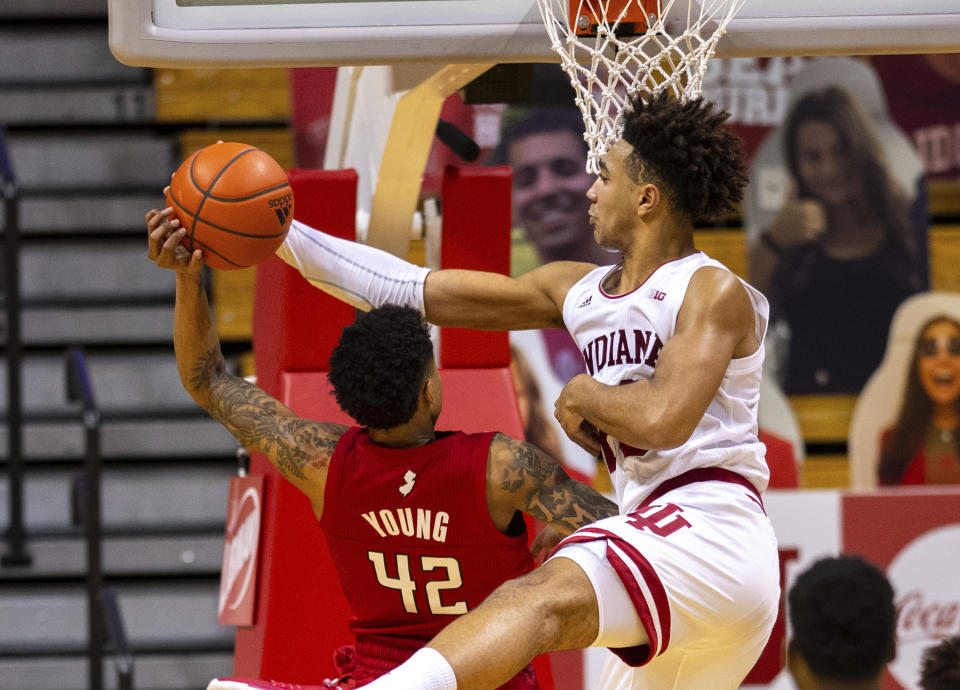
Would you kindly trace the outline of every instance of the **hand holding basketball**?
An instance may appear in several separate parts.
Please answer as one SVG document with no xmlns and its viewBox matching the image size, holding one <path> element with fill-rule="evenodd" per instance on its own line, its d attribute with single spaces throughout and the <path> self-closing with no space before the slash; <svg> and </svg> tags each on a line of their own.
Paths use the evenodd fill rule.
<svg viewBox="0 0 960 690">
<path fill-rule="evenodd" d="M 153 209 L 146 214 L 146 219 L 148 234 L 148 257 L 162 268 L 168 268 L 180 272 L 199 276 L 203 269 L 202 250 L 196 249 L 191 252 L 181 245 L 181 241 L 185 231 L 179 226 L 179 221 L 173 214 L 172 209 L 168 208 L 160 211 Z"/>
<path fill-rule="evenodd" d="M 167 205 L 173 208 L 183 230 L 181 244 L 189 251 L 199 248 L 203 253 L 203 262 L 210 267 L 221 269 L 239 269 L 255 265 L 270 257 L 283 242 L 293 217 L 293 196 L 286 173 L 274 159 L 263 151 L 247 144 L 232 142 L 218 142 L 194 153 L 183 162 L 174 174 L 166 194 Z"/>
</svg>

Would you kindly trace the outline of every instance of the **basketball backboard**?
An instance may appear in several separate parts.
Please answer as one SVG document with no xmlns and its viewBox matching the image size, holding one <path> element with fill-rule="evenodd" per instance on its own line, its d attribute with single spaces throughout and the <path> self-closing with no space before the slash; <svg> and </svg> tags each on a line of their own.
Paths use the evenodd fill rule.
<svg viewBox="0 0 960 690">
<path fill-rule="evenodd" d="M 128 65 L 159 67 L 245 67 L 396 64 L 406 62 L 472 63 L 557 62 L 545 34 L 536 0 L 108 0 L 110 48 L 117 59 Z M 960 52 L 960 4 L 954 0 L 748 0 L 718 45 L 717 56 L 738 57 L 904 53 Z M 684 21 L 689 3 L 681 0 L 672 4 L 679 21 Z"/>
</svg>

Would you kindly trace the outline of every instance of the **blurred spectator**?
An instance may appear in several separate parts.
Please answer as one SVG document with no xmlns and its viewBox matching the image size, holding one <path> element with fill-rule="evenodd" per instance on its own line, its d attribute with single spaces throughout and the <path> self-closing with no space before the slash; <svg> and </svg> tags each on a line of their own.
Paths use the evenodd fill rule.
<svg viewBox="0 0 960 690">
<path fill-rule="evenodd" d="M 960 690 L 960 636 L 954 636 L 944 639 L 939 643 L 926 649 L 923 654 L 919 688 L 923 690 Z"/>
<path fill-rule="evenodd" d="M 893 589 L 884 573 L 878 568 L 857 556 L 842 555 L 819 560 L 798 576 L 788 595 L 788 611 L 793 634 L 788 646 L 788 668 L 800 690 L 868 690 L 881 688 L 884 668 L 896 655 L 896 614 Z"/>
<path fill-rule="evenodd" d="M 938 315 L 926 322 L 918 332 L 915 340 L 900 409 L 895 424 L 884 436 L 878 468 L 878 482 L 884 485 L 907 484 L 947 484 L 960 483 L 960 322 L 946 315 Z"/>
<path fill-rule="evenodd" d="M 571 106 L 544 106 L 527 109 L 508 109 L 505 114 L 500 142 L 496 154 L 497 161 L 513 167 L 513 203 L 514 223 L 522 228 L 536 251 L 540 263 L 559 260 L 574 260 L 602 264 L 613 263 L 619 256 L 599 248 L 593 239 L 593 230 L 588 221 L 589 201 L 585 194 L 594 181 L 594 176 L 586 172 L 587 145 L 583 138 L 584 124 L 579 109 Z"/>
<path fill-rule="evenodd" d="M 794 85 L 804 94 L 796 97 L 778 134 L 783 165 L 778 167 L 767 160 L 756 161 L 751 175 L 753 219 L 757 231 L 748 234 L 751 282 L 771 298 L 772 319 L 788 328 L 788 344 L 777 353 L 783 362 L 778 373 L 786 393 L 858 392 L 883 357 L 889 323 L 899 302 L 925 286 L 925 266 L 920 256 L 925 252 L 926 222 L 917 227 L 915 200 L 898 181 L 872 130 L 872 123 L 848 90 L 834 86 L 812 90 L 801 72 Z M 916 158 L 909 149 L 900 148 L 896 155 Z M 780 200 L 771 213 L 770 209 L 773 196 Z M 823 70 L 822 63 L 813 62 L 812 69 Z M 860 63 L 854 70 L 870 69 Z M 918 166 L 915 160 L 905 167 Z"/>
</svg>

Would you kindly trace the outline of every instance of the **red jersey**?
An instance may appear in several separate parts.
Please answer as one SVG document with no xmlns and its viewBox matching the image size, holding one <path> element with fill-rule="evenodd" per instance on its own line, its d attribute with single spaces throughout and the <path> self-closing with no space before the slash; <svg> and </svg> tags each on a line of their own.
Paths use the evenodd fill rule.
<svg viewBox="0 0 960 690">
<path fill-rule="evenodd" d="M 350 626 L 359 643 L 368 640 L 412 650 L 420 648 L 451 621 L 475 607 L 502 582 L 529 572 L 534 567 L 523 522 L 516 521 L 523 531 L 514 536 L 503 535 L 491 521 L 486 498 L 486 476 L 489 447 L 494 433 L 439 432 L 434 443 L 402 450 L 373 444 L 366 429 L 352 428 L 341 437 L 329 465 L 321 522 L 343 591 L 354 616 Z"/>
</svg>

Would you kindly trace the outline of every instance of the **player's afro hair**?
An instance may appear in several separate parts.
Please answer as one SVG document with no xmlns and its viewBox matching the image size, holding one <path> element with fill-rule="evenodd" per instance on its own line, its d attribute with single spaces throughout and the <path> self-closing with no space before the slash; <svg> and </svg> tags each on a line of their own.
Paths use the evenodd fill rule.
<svg viewBox="0 0 960 690">
<path fill-rule="evenodd" d="M 875 566 L 857 556 L 842 555 L 819 560 L 798 577 L 789 594 L 789 613 L 794 633 L 791 645 L 804 659 L 812 671 L 823 679 L 848 682 L 866 681 L 876 677 L 883 667 L 894 658 L 896 649 L 895 632 L 896 615 L 893 590 L 884 573 Z"/>
<path fill-rule="evenodd" d="M 626 110 L 622 138 L 635 149 L 626 160 L 626 171 L 634 182 L 645 181 L 661 186 L 671 211 L 684 215 L 692 222 L 711 221 L 736 206 L 742 197 L 747 178 L 742 158 L 742 141 L 724 124 L 730 113 L 714 108 L 714 104 L 699 97 L 682 103 L 665 90 L 644 102 L 638 95 L 632 98 L 630 107 Z"/>
<path fill-rule="evenodd" d="M 427 325 L 418 311 L 408 307 L 385 305 L 359 315 L 353 324 L 346 326 L 331 356 L 328 376 L 338 405 L 359 424 L 378 429 L 389 429 L 410 421 L 416 411 L 421 387 L 433 360 L 433 348 Z"/>
</svg>

